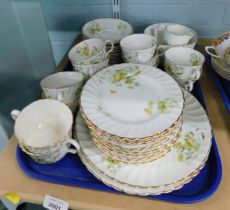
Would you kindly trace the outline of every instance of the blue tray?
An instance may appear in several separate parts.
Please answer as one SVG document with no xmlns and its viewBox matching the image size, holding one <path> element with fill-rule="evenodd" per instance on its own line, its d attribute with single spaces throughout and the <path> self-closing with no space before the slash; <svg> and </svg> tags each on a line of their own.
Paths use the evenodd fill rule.
<svg viewBox="0 0 230 210">
<path fill-rule="evenodd" d="M 208 55 L 206 55 L 206 63 L 211 74 L 219 91 L 222 98 L 224 102 L 226 108 L 229 114 L 230 114 L 230 81 L 227 80 L 222 77 L 218 74 L 216 73 L 211 64 L 211 57 Z"/>
<path fill-rule="evenodd" d="M 24 172 L 24 173 L 33 178 L 49 182 L 79 187 L 105 191 L 115 193 L 122 193 L 117 191 L 112 188 L 105 185 L 100 181 L 95 178 L 86 168 L 82 163 L 77 155 L 68 154 L 61 160 L 53 164 L 41 165 L 35 162 L 17 147 L 16 154 L 17 160 L 20 167 Z M 213 136 L 212 142 L 212 146 L 209 158 L 205 166 L 201 171 L 191 182 L 185 185 L 180 189 L 172 192 L 168 194 L 164 194 L 156 196 L 147 196 L 143 198 L 155 199 L 178 203 L 193 203 L 202 201 L 208 198 L 216 191 L 221 180 L 222 172 L 221 160 L 220 159 L 214 137 Z M 194 87 L 193 94 L 197 97 L 199 101 L 204 104 L 203 98 L 199 83 L 197 82 Z"/>
</svg>

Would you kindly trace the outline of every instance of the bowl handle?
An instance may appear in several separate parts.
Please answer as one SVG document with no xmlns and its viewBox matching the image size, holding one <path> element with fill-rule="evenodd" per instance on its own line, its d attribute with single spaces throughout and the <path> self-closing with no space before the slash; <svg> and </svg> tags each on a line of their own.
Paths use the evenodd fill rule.
<svg viewBox="0 0 230 210">
<path fill-rule="evenodd" d="M 19 115 L 21 111 L 17 110 L 12 110 L 10 114 L 12 118 L 12 119 L 16 120 Z"/>
<path fill-rule="evenodd" d="M 206 46 L 205 49 L 206 52 L 210 55 L 216 58 L 220 58 L 220 56 L 216 55 L 209 51 L 209 49 L 211 49 L 215 50 L 215 47 L 213 46 Z"/>
</svg>

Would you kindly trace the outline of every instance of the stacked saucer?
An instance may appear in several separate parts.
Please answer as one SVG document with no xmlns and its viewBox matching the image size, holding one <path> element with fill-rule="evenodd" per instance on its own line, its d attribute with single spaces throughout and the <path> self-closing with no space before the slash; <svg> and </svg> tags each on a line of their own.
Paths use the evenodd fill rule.
<svg viewBox="0 0 230 210">
<path fill-rule="evenodd" d="M 222 77 L 225 78 L 225 79 L 230 81 L 230 67 L 224 62 L 220 59 L 218 58 L 211 57 L 211 62 L 212 66 L 217 73 Z"/>
<path fill-rule="evenodd" d="M 131 163 L 135 164 L 148 162 L 159 159 L 168 153 L 172 148 L 182 125 L 182 113 L 184 105 L 184 100 L 182 92 L 177 83 L 167 74 L 158 69 L 151 66 L 135 64 L 121 64 L 109 67 L 99 72 L 90 79 L 83 88 L 81 99 L 81 112 L 87 126 L 92 139 L 96 147 L 109 158 L 126 163 Z"/>
<path fill-rule="evenodd" d="M 109 53 L 109 63 L 112 64 L 122 63 L 122 55 L 120 45 L 119 43 L 121 39 L 133 33 L 133 29 L 131 25 L 128 23 L 122 20 L 109 18 L 103 18 L 99 19 L 93 20 L 84 25 L 82 30 L 83 32 L 84 38 L 99 38 L 105 41 L 108 40 L 112 41 L 114 45 L 113 51 Z M 107 50 L 111 48 L 111 44 L 109 42 L 106 46 Z"/>
</svg>

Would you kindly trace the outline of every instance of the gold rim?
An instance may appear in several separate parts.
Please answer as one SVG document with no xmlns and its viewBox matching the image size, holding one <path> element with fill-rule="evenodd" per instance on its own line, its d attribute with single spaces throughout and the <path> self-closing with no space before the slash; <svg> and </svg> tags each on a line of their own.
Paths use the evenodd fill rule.
<svg viewBox="0 0 230 210">
<path fill-rule="evenodd" d="M 179 180 L 168 184 L 164 184 L 156 186 L 148 186 L 146 187 L 138 185 L 134 185 L 123 182 L 115 179 L 116 178 L 111 177 L 97 167 L 96 167 L 94 163 L 92 163 L 82 149 L 80 150 L 79 155 L 79 156 L 83 163 L 85 163 L 85 161 L 81 158 L 83 157 L 85 158 L 87 162 L 88 162 L 101 173 L 106 177 L 118 183 L 126 186 L 145 189 L 149 189 L 153 188 L 153 189 L 165 187 L 174 187 L 176 186 L 181 187 L 185 184 L 191 181 L 195 176 L 199 174 L 200 170 L 205 166 L 205 162 L 206 162 L 209 156 L 211 145 L 210 143 L 210 147 L 209 150 L 207 154 L 199 166 L 192 172 L 187 176 Z M 90 170 L 87 166 L 87 164 L 85 164 L 88 170 L 92 173 L 100 180 L 105 183 L 102 179 L 94 174 L 92 170 Z M 168 189 L 170 190 L 166 192 L 170 192 L 175 189 Z M 113 185 L 107 183 L 108 185 L 113 187 Z M 160 192 L 163 193 L 164 193 L 164 191 Z M 151 194 L 150 192 L 149 194 Z"/>
<path fill-rule="evenodd" d="M 107 133 L 109 132 L 104 131 L 99 128 L 94 124 L 90 121 L 84 112 L 81 106 L 80 107 L 80 111 L 83 118 L 85 122 L 90 130 L 92 129 L 95 130 L 102 135 L 107 136 L 112 139 L 118 143 L 121 143 L 131 145 L 135 144 L 136 145 L 145 144 L 154 140 L 158 141 L 162 140 L 162 136 L 169 135 L 171 135 L 173 131 L 175 131 L 176 126 L 179 124 L 182 119 L 182 112 L 181 114 L 178 118 L 170 127 L 159 133 L 155 134 L 154 135 L 141 138 L 133 138 L 121 137 L 113 134 Z"/>
</svg>

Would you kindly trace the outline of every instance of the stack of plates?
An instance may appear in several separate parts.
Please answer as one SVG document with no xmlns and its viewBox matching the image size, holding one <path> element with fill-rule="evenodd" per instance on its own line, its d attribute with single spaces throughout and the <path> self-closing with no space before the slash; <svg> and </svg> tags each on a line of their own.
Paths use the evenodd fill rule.
<svg viewBox="0 0 230 210">
<path fill-rule="evenodd" d="M 225 78 L 225 79 L 230 81 L 230 66 L 229 66 L 224 62 L 220 59 L 211 57 L 211 62 L 212 66 L 217 73 L 222 77 Z"/>
<path fill-rule="evenodd" d="M 109 56 L 110 60 L 110 64 L 113 64 L 122 63 L 122 54 L 120 46 L 120 40 L 125 37 L 133 33 L 133 29 L 131 25 L 128 23 L 124 21 L 117 19 L 107 18 L 103 18 L 101 19 L 97 19 L 89 22 L 84 25 L 82 30 L 85 38 L 99 38 L 105 41 L 107 40 L 111 40 L 114 44 L 114 48 L 112 52 L 111 52 Z M 106 47 L 108 51 L 112 47 L 108 43 Z"/>
<path fill-rule="evenodd" d="M 175 143 L 175 140 L 182 126 L 182 113 L 184 105 L 184 100 L 182 92 L 177 83 L 167 74 L 158 69 L 151 66 L 135 64 L 121 64 L 109 67 L 101 71 L 91 78 L 86 84 L 83 89 L 81 99 L 81 113 L 89 129 L 89 132 L 97 148 L 107 156 L 117 161 L 121 161 L 127 163 L 140 163 L 149 162 L 158 159 L 168 153 L 172 148 Z"/>
<path fill-rule="evenodd" d="M 188 92 L 184 91 L 185 105 L 183 112 L 183 123 L 181 131 L 176 143 L 171 151 L 161 158 L 152 162 L 137 164 L 130 164 L 115 160 L 107 156 L 96 148 L 93 143 L 92 138 L 89 134 L 89 130 L 80 113 L 77 117 L 75 130 L 81 149 L 79 154 L 81 159 L 88 169 L 92 173 L 100 180 L 106 184 L 116 189 L 130 194 L 147 195 L 157 195 L 163 193 L 167 193 L 180 188 L 185 184 L 191 181 L 200 171 L 204 166 L 209 154 L 211 146 L 211 138 L 212 136 L 210 124 L 206 113 L 198 101 Z M 141 126 L 140 130 L 144 128 Z"/>
</svg>

